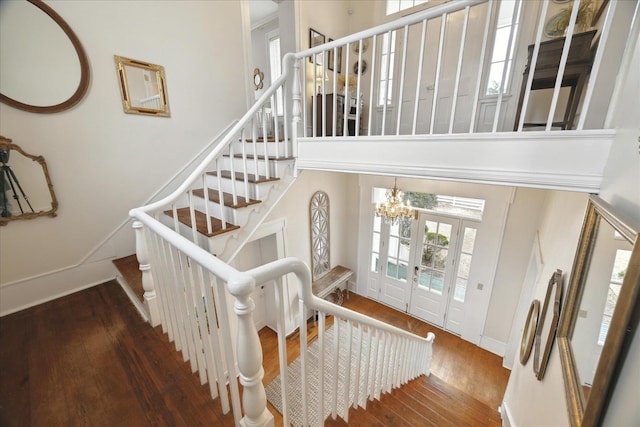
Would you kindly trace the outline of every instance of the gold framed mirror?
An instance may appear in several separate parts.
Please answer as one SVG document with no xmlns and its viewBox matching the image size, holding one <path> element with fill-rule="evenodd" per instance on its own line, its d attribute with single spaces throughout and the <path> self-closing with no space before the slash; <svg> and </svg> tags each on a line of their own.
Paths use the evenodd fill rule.
<svg viewBox="0 0 640 427">
<path fill-rule="evenodd" d="M 31 219 L 42 216 L 48 216 L 55 217 L 58 205 L 46 163 L 43 157 L 29 154 L 23 150 L 19 145 L 13 144 L 11 139 L 0 136 L 0 226 L 6 225 L 9 221 Z"/>
<path fill-rule="evenodd" d="M 611 393 L 616 374 L 624 361 L 626 348 L 637 328 L 637 318 L 632 315 L 637 305 L 640 286 L 640 225 L 615 213 L 612 207 L 597 196 L 591 196 L 588 205 L 574 262 L 564 310 L 558 334 L 558 340 L 569 418 L 572 426 L 593 426 L 601 423 L 606 403 Z"/>
<path fill-rule="evenodd" d="M 115 55 L 114 57 L 121 93 L 123 106 L 125 113 L 134 114 L 150 115 L 166 117 L 170 116 L 164 67 L 154 64 Z"/>
</svg>

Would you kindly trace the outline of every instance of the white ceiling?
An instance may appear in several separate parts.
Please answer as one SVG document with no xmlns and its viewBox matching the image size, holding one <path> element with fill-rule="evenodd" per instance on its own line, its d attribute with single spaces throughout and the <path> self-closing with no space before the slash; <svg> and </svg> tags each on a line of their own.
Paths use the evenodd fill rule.
<svg viewBox="0 0 640 427">
<path fill-rule="evenodd" d="M 257 23 L 259 23 L 270 15 L 276 14 L 278 9 L 278 5 L 272 0 L 249 0 L 250 8 L 250 18 L 252 27 Z"/>
</svg>

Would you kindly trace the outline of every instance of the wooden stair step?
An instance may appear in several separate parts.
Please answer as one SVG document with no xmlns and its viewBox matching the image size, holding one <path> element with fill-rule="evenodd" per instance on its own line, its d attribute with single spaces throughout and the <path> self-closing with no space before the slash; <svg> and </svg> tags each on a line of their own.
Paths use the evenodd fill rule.
<svg viewBox="0 0 640 427">
<path fill-rule="evenodd" d="M 196 226 L 196 230 L 200 233 L 208 237 L 219 235 L 239 229 L 239 226 L 227 223 L 225 229 L 223 229 L 221 220 L 211 217 L 212 227 L 211 233 L 208 233 L 207 226 L 207 219 L 205 214 L 199 211 L 195 211 Z M 192 228 L 190 209 L 187 207 L 177 209 L 178 221 Z M 173 210 L 168 210 L 163 213 L 173 218 Z"/>
<path fill-rule="evenodd" d="M 135 254 L 120 258 L 112 261 L 115 266 L 118 270 L 123 278 L 131 288 L 140 301 L 144 303 L 144 291 L 142 283 L 142 272 L 139 268 L 139 263 Z"/>
<path fill-rule="evenodd" d="M 257 184 L 276 181 L 280 179 L 276 177 L 272 177 L 268 178 L 265 176 L 259 175 L 257 176 L 253 174 L 247 174 L 247 178 L 249 183 Z M 239 181 L 244 181 L 244 172 L 236 172 L 234 180 Z M 227 179 L 231 179 L 231 171 L 221 171 L 221 177 Z M 207 174 L 213 176 L 218 176 L 216 171 L 211 172 L 207 172 Z"/>
<path fill-rule="evenodd" d="M 275 138 L 273 137 L 267 137 L 266 140 L 268 143 L 272 143 L 276 142 Z M 264 143 L 266 139 L 262 138 L 256 138 L 256 142 L 259 143 Z M 244 142 L 251 143 L 255 142 L 254 141 L 254 139 L 250 138 L 249 139 L 245 139 Z M 284 140 L 283 138 L 279 138 L 277 142 L 284 142 Z"/>
<path fill-rule="evenodd" d="M 224 192 L 223 195 L 224 206 L 229 207 L 234 209 L 243 208 L 252 205 L 257 204 L 262 202 L 259 200 L 249 199 L 248 201 L 243 197 L 237 195 L 237 202 L 235 205 L 233 202 L 233 195 L 229 193 Z M 220 204 L 219 191 L 209 188 L 208 191 L 208 200 Z M 193 194 L 198 197 L 204 198 L 204 189 L 201 188 L 193 190 Z"/>
<path fill-rule="evenodd" d="M 294 157 L 285 157 L 281 156 L 277 157 L 273 156 L 268 156 L 267 159 L 271 161 L 283 161 L 294 160 Z M 247 154 L 246 157 L 249 160 L 253 160 L 257 157 L 258 160 L 260 160 L 264 161 L 265 159 L 264 155 L 259 155 L 255 156 L 251 154 Z M 234 154 L 233 158 L 243 158 L 242 154 Z M 230 155 L 228 154 L 224 154 L 223 157 L 230 157 Z"/>
</svg>

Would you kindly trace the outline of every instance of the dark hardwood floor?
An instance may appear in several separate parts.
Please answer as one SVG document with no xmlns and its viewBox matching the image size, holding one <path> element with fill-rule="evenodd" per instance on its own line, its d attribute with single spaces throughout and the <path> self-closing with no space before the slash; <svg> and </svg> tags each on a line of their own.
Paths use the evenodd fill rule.
<svg viewBox="0 0 640 427">
<path fill-rule="evenodd" d="M 222 416 L 219 401 L 211 400 L 208 387 L 200 385 L 199 381 L 159 329 L 152 328 L 141 319 L 130 301 L 117 283 L 113 281 L 10 315 L 0 318 L 0 426 L 165 426 L 234 425 L 232 415 Z"/>
<path fill-rule="evenodd" d="M 107 426 L 170 426 L 233 425 L 233 416 L 222 415 L 219 400 L 211 400 L 207 386 L 201 386 L 197 377 L 158 328 L 152 328 L 142 320 L 118 284 L 112 281 L 0 319 L 0 426 L 43 426 L 76 425 Z M 505 389 L 508 373 L 501 365 L 500 358 L 415 319 L 352 293 L 344 305 L 424 336 L 430 329 L 436 333 L 431 377 L 422 377 L 387 395 L 365 410 L 351 411 L 350 425 L 499 425 L 497 409 Z M 274 333 L 266 328 L 259 333 L 264 347 L 265 385 L 277 375 L 277 346 Z M 288 340 L 289 360 L 296 358 L 296 335 Z M 329 420 L 326 425 L 347 425 L 341 420 Z M 282 422 L 280 415 L 273 409 L 277 424 Z"/>
</svg>

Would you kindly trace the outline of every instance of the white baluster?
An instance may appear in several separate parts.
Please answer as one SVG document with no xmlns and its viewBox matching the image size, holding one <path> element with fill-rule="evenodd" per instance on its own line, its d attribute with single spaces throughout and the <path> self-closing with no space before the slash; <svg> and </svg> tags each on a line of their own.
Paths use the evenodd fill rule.
<svg viewBox="0 0 640 427">
<path fill-rule="evenodd" d="M 262 365 L 263 357 L 260 340 L 253 319 L 253 312 L 255 305 L 250 295 L 255 290 L 255 280 L 245 275 L 237 274 L 228 283 L 229 292 L 235 297 L 234 310 L 238 318 L 237 341 L 237 365 L 239 370 L 240 382 L 244 388 L 242 398 L 244 414 L 240 424 L 244 426 L 274 426 L 273 416 L 266 407 L 266 395 L 262 380 L 264 373 Z M 235 378 L 229 378 L 229 381 L 235 381 Z"/>
<path fill-rule="evenodd" d="M 351 375 L 352 348 L 352 336 L 353 326 L 351 321 L 347 320 L 346 324 L 347 330 L 346 363 L 346 372 L 344 373 L 345 381 L 344 393 L 345 393 L 344 399 L 345 411 L 344 419 L 347 424 L 349 420 L 348 416 L 350 404 L 350 397 Z"/>
<path fill-rule="evenodd" d="M 139 268 L 142 273 L 142 283 L 144 291 L 144 301 L 149 317 L 149 321 L 152 326 L 157 326 L 160 322 L 160 315 L 153 278 L 151 271 L 151 266 L 149 262 L 148 250 L 143 224 L 139 221 L 134 221 L 133 226 L 136 236 L 136 254 L 139 264 Z"/>
</svg>

